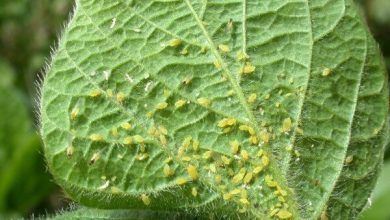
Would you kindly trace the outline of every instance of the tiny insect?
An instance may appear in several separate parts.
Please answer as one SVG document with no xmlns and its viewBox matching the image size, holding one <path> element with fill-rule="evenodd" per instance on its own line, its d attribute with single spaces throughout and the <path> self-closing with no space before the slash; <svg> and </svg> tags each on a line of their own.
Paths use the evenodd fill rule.
<svg viewBox="0 0 390 220">
<path fill-rule="evenodd" d="M 122 103 L 125 99 L 126 97 L 124 93 L 120 92 L 116 95 L 116 100 L 118 103 Z"/>
<path fill-rule="evenodd" d="M 127 145 L 131 145 L 133 142 L 133 138 L 129 136 L 125 137 L 123 140 L 123 144 Z"/>
<path fill-rule="evenodd" d="M 239 144 L 238 140 L 233 140 L 235 141 L 230 142 L 231 150 L 233 154 L 237 154 L 240 148 L 240 142 Z"/>
<path fill-rule="evenodd" d="M 166 108 L 167 108 L 168 104 L 167 102 L 161 102 L 157 104 L 156 107 L 158 110 L 162 110 Z"/>
<path fill-rule="evenodd" d="M 200 105 L 204 107 L 209 107 L 211 102 L 210 100 L 204 97 L 200 98 L 197 99 L 197 100 Z"/>
<path fill-rule="evenodd" d="M 191 191 L 191 193 L 195 198 L 198 194 L 198 192 L 196 187 L 193 187 Z"/>
<path fill-rule="evenodd" d="M 232 18 L 230 18 L 227 24 L 227 30 L 230 32 L 232 32 L 234 27 L 234 23 Z"/>
<path fill-rule="evenodd" d="M 333 71 L 329 68 L 325 68 L 322 72 L 322 76 L 327 76 L 331 74 L 332 72 Z"/>
<path fill-rule="evenodd" d="M 250 155 L 249 154 L 246 150 L 242 150 L 241 153 L 241 155 L 244 161 L 248 161 L 250 159 Z"/>
<path fill-rule="evenodd" d="M 281 131 L 284 133 L 286 133 L 290 131 L 292 126 L 292 123 L 291 118 L 288 118 L 284 119 L 282 124 Z"/>
<path fill-rule="evenodd" d="M 218 44 L 218 48 L 221 52 L 226 53 L 230 52 L 230 50 L 229 46 L 224 44 L 220 44 L 219 46 Z"/>
<path fill-rule="evenodd" d="M 164 167 L 163 172 L 166 177 L 168 177 L 174 175 L 174 170 L 172 170 L 170 166 L 167 164 L 165 164 Z"/>
<path fill-rule="evenodd" d="M 75 108 L 71 111 L 70 116 L 71 120 L 75 120 L 78 116 L 79 112 L 79 109 L 77 107 Z"/>
<path fill-rule="evenodd" d="M 74 149 L 73 145 L 69 145 L 66 150 L 66 154 L 68 158 L 72 157 L 74 153 Z"/>
<path fill-rule="evenodd" d="M 133 137 L 134 141 L 141 144 L 144 143 L 144 138 L 142 136 L 138 135 L 134 135 Z"/>
<path fill-rule="evenodd" d="M 96 89 L 97 90 L 92 90 L 89 95 L 91 97 L 99 97 L 101 95 L 101 91 Z"/>
<path fill-rule="evenodd" d="M 99 160 L 101 156 L 100 153 L 96 152 L 98 153 L 94 153 L 91 158 L 89 162 L 90 165 L 94 164 L 95 162 Z"/>
<path fill-rule="evenodd" d="M 180 177 L 176 179 L 176 184 L 179 185 L 183 185 L 187 183 L 189 181 L 187 179 L 183 177 Z"/>
<path fill-rule="evenodd" d="M 130 128 L 132 127 L 130 123 L 126 122 L 125 122 L 121 124 L 121 127 L 126 130 L 132 129 Z"/>
<path fill-rule="evenodd" d="M 252 103 L 251 104 L 255 102 L 257 97 L 258 96 L 254 93 L 252 93 L 252 95 L 251 93 L 247 99 L 248 103 Z"/>
<path fill-rule="evenodd" d="M 199 178 L 197 168 L 195 166 L 191 165 L 190 164 L 187 168 L 187 171 L 190 176 L 192 179 L 193 180 L 197 180 Z"/>
<path fill-rule="evenodd" d="M 175 107 L 178 109 L 182 107 L 186 104 L 186 101 L 182 99 L 179 100 L 175 102 Z"/>
<path fill-rule="evenodd" d="M 168 46 L 176 48 L 177 47 L 181 45 L 182 44 L 182 40 L 177 38 L 173 39 L 168 42 Z"/>
<path fill-rule="evenodd" d="M 256 69 L 257 68 L 250 63 L 246 63 L 241 69 L 240 72 L 241 74 L 246 75 L 254 73 Z"/>
<path fill-rule="evenodd" d="M 100 142 L 104 141 L 104 137 L 102 135 L 98 134 L 92 134 L 91 136 L 90 134 L 90 139 L 95 142 Z"/>
<path fill-rule="evenodd" d="M 150 197 L 148 195 L 144 194 L 142 194 L 141 197 L 142 202 L 147 206 L 149 206 L 151 202 Z"/>
<path fill-rule="evenodd" d="M 110 29 L 114 28 L 116 24 L 116 20 L 118 19 L 114 18 L 113 17 L 110 27 Z"/>
</svg>

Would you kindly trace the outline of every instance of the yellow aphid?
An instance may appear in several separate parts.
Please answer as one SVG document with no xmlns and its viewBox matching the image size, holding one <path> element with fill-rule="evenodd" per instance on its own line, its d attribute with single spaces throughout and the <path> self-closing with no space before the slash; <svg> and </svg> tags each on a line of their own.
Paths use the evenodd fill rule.
<svg viewBox="0 0 390 220">
<path fill-rule="evenodd" d="M 202 98 L 198 98 L 197 101 L 201 106 L 205 107 L 209 107 L 211 102 L 210 101 L 210 100 L 204 97 L 200 97 Z"/>
<path fill-rule="evenodd" d="M 198 140 L 194 140 L 192 146 L 193 149 L 196 153 L 199 149 L 199 146 L 200 144 Z"/>
<path fill-rule="evenodd" d="M 239 152 L 240 146 L 240 142 L 239 144 L 238 140 L 233 140 L 235 141 L 230 142 L 231 150 L 233 154 L 237 154 Z"/>
<path fill-rule="evenodd" d="M 152 127 L 148 129 L 148 134 L 152 135 L 153 136 L 157 137 L 161 134 L 160 133 L 157 129 L 156 127 L 152 126 Z"/>
<path fill-rule="evenodd" d="M 190 146 L 192 139 L 192 137 L 191 136 L 187 136 L 183 141 L 182 145 L 181 146 L 185 148 L 188 148 Z"/>
<path fill-rule="evenodd" d="M 144 138 L 142 136 L 138 135 L 134 135 L 133 138 L 133 140 L 137 143 L 144 143 Z"/>
<path fill-rule="evenodd" d="M 251 127 L 248 126 L 248 133 L 253 136 L 256 134 L 255 130 Z"/>
<path fill-rule="evenodd" d="M 185 152 L 186 149 L 182 146 L 178 148 L 178 155 L 177 155 L 179 158 L 184 156 Z"/>
<path fill-rule="evenodd" d="M 291 118 L 287 118 L 283 120 L 281 131 L 285 133 L 285 132 L 289 132 L 291 130 L 292 124 Z"/>
<path fill-rule="evenodd" d="M 220 44 L 218 47 L 218 48 L 221 52 L 226 53 L 230 52 L 230 50 L 229 46 L 224 44 Z"/>
<path fill-rule="evenodd" d="M 241 155 L 244 161 L 245 160 L 246 161 L 250 159 L 250 155 L 249 154 L 246 150 L 242 150 L 241 153 Z"/>
<path fill-rule="evenodd" d="M 216 167 L 214 163 L 212 163 L 211 165 L 210 163 L 209 169 L 211 172 L 216 173 Z"/>
<path fill-rule="evenodd" d="M 122 103 L 125 99 L 126 97 L 124 93 L 120 92 L 116 95 L 116 101 L 120 103 Z"/>
<path fill-rule="evenodd" d="M 296 157 L 300 157 L 300 154 L 298 150 L 294 150 L 294 153 Z"/>
<path fill-rule="evenodd" d="M 159 126 L 158 129 L 159 132 L 165 135 L 169 134 L 168 133 L 168 130 L 163 126 Z"/>
<path fill-rule="evenodd" d="M 304 133 L 303 129 L 298 127 L 297 126 L 295 130 L 296 132 L 297 133 L 301 135 L 305 134 Z"/>
<path fill-rule="evenodd" d="M 247 63 L 241 68 L 240 73 L 244 75 L 249 74 L 251 74 L 255 72 L 256 67 L 254 66 L 250 63 Z"/>
<path fill-rule="evenodd" d="M 238 55 L 236 56 L 238 61 L 243 61 L 250 58 L 249 57 L 244 51 L 240 51 L 236 54 Z"/>
<path fill-rule="evenodd" d="M 222 128 L 235 125 L 237 122 L 237 120 L 233 118 L 224 118 L 218 122 L 218 127 Z"/>
<path fill-rule="evenodd" d="M 166 89 L 164 89 L 163 92 L 163 96 L 165 97 L 169 97 L 171 95 L 171 91 Z"/>
<path fill-rule="evenodd" d="M 258 174 L 262 171 L 264 167 L 262 166 L 258 166 L 253 169 L 253 174 L 257 175 Z"/>
<path fill-rule="evenodd" d="M 74 147 L 71 145 L 69 145 L 66 150 L 66 154 L 68 158 L 69 156 L 69 158 L 72 157 L 73 153 L 74 155 Z"/>
<path fill-rule="evenodd" d="M 232 178 L 232 182 L 235 184 L 236 184 L 240 183 L 243 179 L 245 175 L 245 172 L 241 173 L 241 172 L 237 174 Z"/>
<path fill-rule="evenodd" d="M 75 120 L 77 117 L 79 113 L 79 109 L 77 108 L 75 108 L 71 111 L 70 116 L 71 120 Z"/>
<path fill-rule="evenodd" d="M 156 109 L 161 110 L 165 109 L 166 107 L 167 109 L 168 103 L 166 102 L 161 102 L 156 105 Z"/>
<path fill-rule="evenodd" d="M 123 140 L 123 144 L 127 145 L 131 145 L 133 142 L 133 138 L 129 136 L 125 137 Z"/>
<path fill-rule="evenodd" d="M 91 97 L 97 97 L 101 95 L 101 91 L 97 89 L 93 90 L 92 90 L 89 95 Z"/>
<path fill-rule="evenodd" d="M 136 157 L 136 159 L 141 161 L 144 160 L 149 157 L 149 154 L 147 153 L 140 153 L 142 154 L 138 154 Z"/>
<path fill-rule="evenodd" d="M 122 122 L 121 127 L 126 130 L 132 129 L 130 128 L 132 127 L 130 123 L 126 122 L 124 123 L 123 124 Z"/>
<path fill-rule="evenodd" d="M 217 69 L 221 69 L 222 67 L 222 66 L 219 60 L 214 60 L 214 64 Z"/>
<path fill-rule="evenodd" d="M 292 152 L 293 148 L 293 146 L 292 145 L 288 145 L 286 148 L 286 151 L 291 152 Z"/>
<path fill-rule="evenodd" d="M 165 136 L 164 135 L 160 135 L 159 138 L 160 143 L 164 146 L 168 145 L 167 144 L 167 140 Z"/>
<path fill-rule="evenodd" d="M 113 91 L 110 89 L 109 88 L 106 92 L 108 97 L 111 97 L 109 98 L 113 97 Z"/>
<path fill-rule="evenodd" d="M 288 219 L 292 217 L 292 213 L 286 210 L 283 209 L 279 211 L 276 215 L 279 219 Z"/>
<path fill-rule="evenodd" d="M 225 156 L 221 156 L 221 158 L 222 162 L 226 165 L 229 165 L 231 162 L 231 160 Z"/>
<path fill-rule="evenodd" d="M 226 194 L 223 194 L 223 199 L 227 201 L 231 199 L 232 199 L 232 194 L 228 193 L 224 193 Z"/>
<path fill-rule="evenodd" d="M 189 181 L 187 179 L 183 177 L 180 177 L 176 179 L 176 184 L 179 185 L 183 185 L 187 183 Z"/>
<path fill-rule="evenodd" d="M 262 130 L 259 135 L 260 139 L 265 143 L 268 143 L 271 137 L 270 132 L 269 134 L 266 130 Z"/>
<path fill-rule="evenodd" d="M 233 25 L 234 27 L 233 19 L 229 19 L 228 23 L 227 24 L 227 29 L 229 32 L 233 31 Z"/>
<path fill-rule="evenodd" d="M 235 189 L 231 191 L 230 194 L 232 195 L 236 195 L 241 193 L 243 191 L 240 189 Z"/>
<path fill-rule="evenodd" d="M 203 155 L 203 159 L 209 159 L 213 156 L 213 152 L 211 151 L 206 151 Z"/>
<path fill-rule="evenodd" d="M 250 136 L 249 140 L 251 144 L 256 144 L 254 145 L 258 144 L 259 141 L 258 140 L 257 136 L 253 135 L 251 136 Z"/>
<path fill-rule="evenodd" d="M 111 189 L 111 193 L 114 194 L 118 194 L 122 192 L 121 189 L 117 188 L 119 187 L 112 186 Z"/>
<path fill-rule="evenodd" d="M 193 180 L 197 180 L 199 178 L 197 168 L 195 166 L 191 165 L 190 164 L 187 168 L 187 171 L 190 176 L 192 179 Z"/>
<path fill-rule="evenodd" d="M 258 96 L 254 93 L 253 93 L 249 95 L 247 99 L 248 103 L 254 103 L 256 101 L 257 97 Z"/>
<path fill-rule="evenodd" d="M 195 198 L 198 194 L 198 192 L 196 187 L 192 187 L 191 193 Z"/>
<path fill-rule="evenodd" d="M 102 135 L 98 134 L 92 134 L 91 136 L 90 134 L 90 139 L 95 142 L 100 142 L 104 141 L 104 137 Z"/>
<path fill-rule="evenodd" d="M 224 134 L 231 132 L 232 130 L 232 128 L 230 127 L 225 128 L 223 129 L 223 133 L 226 133 Z"/>
<path fill-rule="evenodd" d="M 329 68 L 325 68 L 322 72 L 322 76 L 327 76 L 331 74 L 332 72 L 333 71 Z"/>
<path fill-rule="evenodd" d="M 245 176 L 243 180 L 243 181 L 245 184 L 249 184 L 251 181 L 253 177 L 253 176 L 252 172 L 248 172 Z"/>
<path fill-rule="evenodd" d="M 94 163 L 100 159 L 101 157 L 100 153 L 94 153 L 91 158 L 89 162 L 90 165 L 94 164 Z"/>
<path fill-rule="evenodd" d="M 250 204 L 248 200 L 249 199 L 243 198 L 242 198 L 238 201 L 241 201 L 239 202 L 245 205 L 249 205 Z"/>
<path fill-rule="evenodd" d="M 185 47 L 180 53 L 180 54 L 185 55 L 189 54 L 188 53 L 188 51 Z"/>
<path fill-rule="evenodd" d="M 262 164 L 264 167 L 268 166 L 270 161 L 267 155 L 263 155 L 261 159 Z"/>
<path fill-rule="evenodd" d="M 154 114 L 154 112 L 150 111 L 146 113 L 146 115 L 148 118 L 152 118 Z"/>
<path fill-rule="evenodd" d="M 264 153 L 264 150 L 262 149 L 260 149 L 256 155 L 257 157 L 261 157 Z"/>
<path fill-rule="evenodd" d="M 186 103 L 186 101 L 182 99 L 179 100 L 175 102 L 175 107 L 178 108 L 179 108 L 183 107 Z"/>
<path fill-rule="evenodd" d="M 350 156 L 347 156 L 345 160 L 345 164 L 348 165 L 352 163 L 353 159 L 353 155 L 348 155 Z"/>
<path fill-rule="evenodd" d="M 174 170 L 172 170 L 170 166 L 167 164 L 165 164 L 163 170 L 164 175 L 167 177 L 174 175 Z"/>
<path fill-rule="evenodd" d="M 217 184 L 221 184 L 222 180 L 222 176 L 220 175 L 216 175 L 215 177 L 215 181 Z"/>
<path fill-rule="evenodd" d="M 177 47 L 181 45 L 182 44 L 182 40 L 177 38 L 173 39 L 168 42 L 168 46 L 173 47 Z"/>
<path fill-rule="evenodd" d="M 233 96 L 235 93 L 235 91 L 233 90 L 229 90 L 227 94 L 229 96 Z"/>
<path fill-rule="evenodd" d="M 114 128 L 111 129 L 111 132 L 112 136 L 116 137 L 120 134 L 118 134 L 118 129 L 114 127 Z"/>
<path fill-rule="evenodd" d="M 148 195 L 144 194 L 142 194 L 141 197 L 142 202 L 147 206 L 150 205 L 151 201 Z"/>
<path fill-rule="evenodd" d="M 274 181 L 272 176 L 268 175 L 266 175 L 265 178 L 265 183 L 270 187 L 276 187 L 277 185 L 278 184 Z"/>
<path fill-rule="evenodd" d="M 273 207 L 272 206 L 271 211 L 269 216 L 271 217 L 275 216 L 275 215 L 279 210 L 279 208 L 275 208 Z"/>
<path fill-rule="evenodd" d="M 287 201 L 283 198 L 285 197 L 279 196 L 278 195 L 278 200 L 283 203 L 284 203 Z"/>
<path fill-rule="evenodd" d="M 181 158 L 181 160 L 187 162 L 191 161 L 191 157 L 187 156 L 185 156 Z"/>
</svg>

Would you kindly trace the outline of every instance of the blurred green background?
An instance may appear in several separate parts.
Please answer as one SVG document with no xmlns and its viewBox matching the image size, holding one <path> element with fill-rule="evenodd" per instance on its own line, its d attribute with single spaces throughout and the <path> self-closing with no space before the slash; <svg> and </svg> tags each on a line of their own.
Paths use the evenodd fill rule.
<svg viewBox="0 0 390 220">
<path fill-rule="evenodd" d="M 37 131 L 39 127 L 37 102 L 38 96 L 37 83 L 47 60 L 50 56 L 50 48 L 54 46 L 58 36 L 63 29 L 73 5 L 73 1 L 65 0 L 0 0 L 0 219 L 9 218 L 31 218 L 57 212 L 61 209 L 68 206 L 69 202 L 54 183 L 45 166 L 45 162 L 42 153 L 42 145 Z M 380 46 L 389 71 L 390 69 L 390 0 L 355 0 L 362 7 L 362 13 Z M 367 220 L 390 220 L 390 151 L 388 150 L 385 156 L 385 164 L 377 187 L 373 195 L 371 208 L 364 212 L 362 219 Z"/>
</svg>

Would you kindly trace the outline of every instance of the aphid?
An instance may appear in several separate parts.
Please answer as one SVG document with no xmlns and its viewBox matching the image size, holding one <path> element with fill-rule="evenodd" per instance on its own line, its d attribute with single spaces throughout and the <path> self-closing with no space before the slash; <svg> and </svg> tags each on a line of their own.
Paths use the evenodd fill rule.
<svg viewBox="0 0 390 220">
<path fill-rule="evenodd" d="M 292 145 L 288 145 L 286 148 L 286 151 L 291 152 L 292 152 L 293 148 L 293 146 Z"/>
<path fill-rule="evenodd" d="M 216 184 L 221 184 L 222 180 L 222 176 L 221 175 L 217 175 L 216 174 L 215 179 Z"/>
<path fill-rule="evenodd" d="M 226 53 L 230 52 L 230 50 L 229 46 L 224 44 L 220 44 L 219 46 L 218 44 L 218 48 L 221 52 Z"/>
<path fill-rule="evenodd" d="M 189 85 L 192 81 L 192 77 L 188 76 L 182 80 L 181 84 L 184 85 Z"/>
<path fill-rule="evenodd" d="M 187 179 L 183 177 L 180 177 L 176 179 L 176 184 L 179 185 L 183 185 L 187 183 L 189 181 Z"/>
<path fill-rule="evenodd" d="M 120 92 L 116 95 L 116 100 L 118 103 L 122 103 L 125 99 L 126 97 L 124 93 Z"/>
<path fill-rule="evenodd" d="M 111 75 L 111 71 L 103 71 L 103 74 L 106 81 L 108 81 Z"/>
<path fill-rule="evenodd" d="M 276 102 L 275 105 L 276 108 L 279 108 L 281 104 L 280 102 Z"/>
<path fill-rule="evenodd" d="M 231 199 L 232 199 L 232 194 L 228 193 L 224 193 L 226 194 L 223 194 L 223 199 L 227 201 Z"/>
<path fill-rule="evenodd" d="M 140 161 L 144 160 L 149 157 L 148 153 L 140 153 L 142 154 L 138 154 L 136 157 L 136 159 Z"/>
<path fill-rule="evenodd" d="M 206 107 L 206 108 L 210 106 L 211 101 L 208 99 L 204 97 L 200 97 L 202 98 L 198 98 L 197 101 L 201 106 Z"/>
<path fill-rule="evenodd" d="M 163 163 L 167 164 L 171 163 L 173 160 L 173 158 L 172 157 L 169 157 L 163 161 L 165 162 Z"/>
<path fill-rule="evenodd" d="M 98 186 L 98 190 L 103 190 L 109 187 L 110 181 L 108 180 L 106 181 L 105 182 L 105 183 L 99 187 Z"/>
<path fill-rule="evenodd" d="M 191 157 L 187 156 L 183 156 L 182 158 L 181 156 L 181 160 L 187 162 L 191 161 Z"/>
<path fill-rule="evenodd" d="M 192 147 L 195 152 L 199 151 L 199 146 L 200 144 L 198 140 L 194 140 L 192 146 Z"/>
<path fill-rule="evenodd" d="M 243 181 L 243 183 L 248 184 L 252 181 L 253 175 L 253 173 L 251 172 L 247 172 L 247 173 L 244 178 Z"/>
<path fill-rule="evenodd" d="M 110 29 L 114 28 L 114 27 L 116 23 L 116 18 L 114 18 L 113 17 L 112 22 L 110 26 Z"/>
<path fill-rule="evenodd" d="M 304 133 L 303 129 L 298 127 L 297 126 L 295 130 L 296 132 L 297 133 L 301 135 L 305 134 Z"/>
<path fill-rule="evenodd" d="M 79 113 L 79 109 L 77 107 L 73 109 L 72 110 L 70 114 L 70 116 L 71 120 L 75 120 L 77 117 Z"/>
<path fill-rule="evenodd" d="M 152 118 L 154 114 L 154 112 L 150 111 L 146 113 L 146 115 L 148 118 Z"/>
<path fill-rule="evenodd" d="M 102 135 L 98 134 L 92 134 L 91 136 L 90 134 L 90 139 L 95 142 L 100 142 L 104 141 L 104 137 Z"/>
<path fill-rule="evenodd" d="M 74 153 L 74 149 L 73 145 L 69 145 L 66 150 L 66 154 L 68 158 L 72 157 Z"/>
<path fill-rule="evenodd" d="M 268 133 L 265 129 L 261 131 L 259 135 L 260 139 L 265 143 L 268 143 L 271 137 L 270 133 Z"/>
<path fill-rule="evenodd" d="M 159 126 L 158 129 L 159 133 L 160 132 L 164 135 L 168 135 L 168 130 L 163 126 Z"/>
<path fill-rule="evenodd" d="M 195 198 L 198 194 L 198 192 L 196 187 L 192 187 L 191 193 Z"/>
<path fill-rule="evenodd" d="M 211 151 L 207 151 L 203 154 L 202 158 L 205 159 L 209 159 L 213 156 L 213 152 Z"/>
<path fill-rule="evenodd" d="M 253 174 L 257 175 L 258 174 L 262 171 L 264 167 L 262 166 L 258 166 L 253 169 Z"/>
<path fill-rule="evenodd" d="M 183 141 L 181 146 L 185 148 L 188 148 L 190 146 L 192 139 L 192 137 L 191 136 L 187 136 Z"/>
<path fill-rule="evenodd" d="M 235 140 L 231 142 L 230 141 L 231 151 L 233 154 L 237 154 L 239 152 L 240 146 L 240 142 L 239 144 L 238 140 Z"/>
<path fill-rule="evenodd" d="M 162 145 L 165 146 L 167 145 L 167 140 L 165 136 L 161 134 L 159 137 L 159 140 Z"/>
<path fill-rule="evenodd" d="M 163 170 L 164 175 L 167 177 L 174 175 L 174 170 L 172 169 L 171 168 L 168 164 L 165 164 Z"/>
<path fill-rule="evenodd" d="M 167 98 L 168 97 L 171 95 L 171 91 L 170 90 L 164 89 L 163 92 L 163 96 Z"/>
<path fill-rule="evenodd" d="M 186 149 L 182 146 L 178 148 L 178 151 L 177 156 L 180 158 L 184 156 L 185 152 Z"/>
<path fill-rule="evenodd" d="M 278 195 L 278 200 L 283 203 L 284 203 L 287 201 L 283 198 L 285 197 L 279 196 Z"/>
<path fill-rule="evenodd" d="M 333 71 L 329 68 L 325 68 L 322 72 L 322 76 L 327 76 L 331 74 L 332 72 Z"/>
<path fill-rule="evenodd" d="M 177 47 L 181 45 L 182 44 L 182 40 L 177 38 L 175 38 L 173 39 L 168 42 L 168 46 L 176 48 Z"/>
<path fill-rule="evenodd" d="M 144 138 L 142 136 L 138 135 L 135 135 L 134 134 L 133 139 L 136 143 L 140 143 L 140 144 L 144 143 Z"/>
<path fill-rule="evenodd" d="M 288 219 L 292 217 L 292 213 L 286 210 L 283 209 L 279 211 L 276 215 L 279 219 Z"/>
<path fill-rule="evenodd" d="M 220 61 L 218 60 L 214 60 L 214 62 L 213 62 L 215 67 L 219 70 L 220 69 L 222 68 L 222 65 Z"/>
<path fill-rule="evenodd" d="M 186 104 L 186 101 L 182 99 L 179 100 L 175 102 L 175 107 L 178 109 L 182 107 Z"/>
<path fill-rule="evenodd" d="M 241 193 L 242 191 L 242 190 L 237 188 L 237 189 L 232 190 L 230 193 L 232 195 L 237 195 Z"/>
<path fill-rule="evenodd" d="M 286 133 L 290 131 L 292 126 L 292 123 L 291 118 L 288 118 L 284 119 L 282 124 L 281 131 L 284 133 Z"/>
<path fill-rule="evenodd" d="M 252 136 L 251 135 L 249 139 L 250 143 L 257 145 L 255 144 L 258 144 L 258 140 L 257 136 L 253 135 Z"/>
<path fill-rule="evenodd" d="M 121 127 L 126 130 L 132 129 L 130 128 L 132 127 L 130 123 L 126 122 L 124 123 L 123 124 L 122 122 Z"/>
<path fill-rule="evenodd" d="M 249 154 L 246 150 L 242 150 L 241 153 L 241 155 L 244 161 L 248 161 L 250 159 L 250 155 Z"/>
<path fill-rule="evenodd" d="M 256 155 L 257 157 L 261 157 L 264 153 L 264 150 L 262 149 L 260 149 Z"/>
<path fill-rule="evenodd" d="M 222 128 L 230 126 L 234 126 L 237 122 L 237 120 L 233 118 L 223 118 L 223 119 L 219 121 L 217 125 L 218 125 L 218 127 Z"/>
<path fill-rule="evenodd" d="M 101 95 L 101 91 L 97 89 L 93 90 L 92 90 L 89 95 L 91 97 L 99 97 Z"/>
<path fill-rule="evenodd" d="M 188 54 L 188 50 L 185 48 L 179 53 L 182 55 L 187 55 Z"/>
<path fill-rule="evenodd" d="M 152 81 L 148 81 L 145 86 L 144 89 L 145 92 L 149 92 L 150 89 L 153 83 Z"/>
<path fill-rule="evenodd" d="M 190 176 L 192 179 L 193 180 L 197 180 L 199 178 L 197 168 L 195 166 L 191 165 L 190 164 L 187 168 L 187 171 Z"/>
<path fill-rule="evenodd" d="M 95 162 L 99 160 L 101 156 L 100 153 L 96 152 L 98 153 L 94 153 L 91 158 L 89 162 L 90 165 L 94 164 Z"/>
<path fill-rule="evenodd" d="M 348 155 L 350 156 L 347 156 L 345 160 L 345 164 L 347 165 L 351 164 L 354 158 L 353 155 Z"/>
<path fill-rule="evenodd" d="M 243 198 L 242 198 L 238 201 L 241 201 L 239 202 L 245 205 L 249 205 L 250 204 L 248 200 L 249 199 Z"/>
<path fill-rule="evenodd" d="M 234 176 L 232 180 L 233 183 L 236 184 L 240 183 L 243 179 L 246 173 L 247 172 L 240 172 Z"/>
<path fill-rule="evenodd" d="M 156 105 L 156 109 L 161 110 L 165 109 L 168 105 L 168 103 L 166 102 L 161 102 Z"/>
<path fill-rule="evenodd" d="M 270 187 L 276 187 L 277 185 L 278 184 L 274 181 L 272 176 L 268 175 L 266 175 L 265 178 L 265 183 Z"/>
<path fill-rule="evenodd" d="M 236 56 L 238 61 L 243 61 L 249 59 L 249 56 L 243 51 L 239 51 Z"/>
<path fill-rule="evenodd" d="M 111 193 L 114 194 L 118 194 L 122 192 L 118 187 L 112 186 L 111 189 Z"/>
<path fill-rule="evenodd" d="M 270 94 L 266 94 L 264 97 L 265 100 L 268 100 L 270 98 Z"/>
<path fill-rule="evenodd" d="M 110 89 L 109 88 L 106 92 L 107 96 L 111 98 L 112 96 L 113 98 L 113 91 Z"/>
<path fill-rule="evenodd" d="M 241 69 L 240 72 L 241 74 L 246 75 L 251 74 L 255 72 L 256 67 L 251 64 L 252 63 L 247 62 Z"/>
<path fill-rule="evenodd" d="M 208 47 L 206 46 L 202 46 L 200 52 L 201 53 L 206 53 L 208 51 Z"/>
<path fill-rule="evenodd" d="M 251 93 L 247 99 L 248 103 L 254 103 L 256 101 L 257 95 L 254 93 L 252 93 L 252 95 Z"/>
<path fill-rule="evenodd" d="M 221 158 L 222 162 L 226 165 L 229 165 L 231 162 L 231 160 L 225 156 L 221 156 Z"/>
<path fill-rule="evenodd" d="M 211 172 L 216 173 L 216 167 L 214 163 L 212 163 L 211 165 L 210 163 L 209 169 Z"/>
<path fill-rule="evenodd" d="M 123 144 L 127 145 L 131 145 L 133 142 L 133 138 L 129 136 L 125 137 L 123 140 Z"/>
<path fill-rule="evenodd" d="M 262 164 L 264 167 L 268 166 L 270 161 L 267 155 L 263 155 L 261 159 Z"/>
<path fill-rule="evenodd" d="M 281 209 L 277 208 L 274 208 L 274 206 L 272 206 L 271 211 L 269 216 L 271 217 L 275 216 L 275 214 Z"/>
<path fill-rule="evenodd" d="M 147 206 L 150 205 L 151 201 L 149 196 L 145 194 L 142 194 L 141 197 L 142 202 Z"/>
</svg>

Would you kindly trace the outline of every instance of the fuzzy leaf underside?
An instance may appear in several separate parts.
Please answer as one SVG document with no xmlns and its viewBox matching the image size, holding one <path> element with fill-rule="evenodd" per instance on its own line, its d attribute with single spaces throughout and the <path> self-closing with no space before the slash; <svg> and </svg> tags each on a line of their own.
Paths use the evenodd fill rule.
<svg viewBox="0 0 390 220">
<path fill-rule="evenodd" d="M 387 136 L 387 87 L 385 73 L 376 45 L 360 19 L 356 9 L 350 0 L 253 1 L 249 0 L 213 1 L 170 0 L 160 1 L 121 1 L 79 0 L 76 5 L 74 15 L 60 42 L 42 89 L 42 132 L 48 164 L 56 180 L 72 198 L 88 206 L 108 208 L 127 208 L 186 211 L 195 215 L 212 210 L 216 216 L 272 218 L 313 219 L 326 215 L 336 218 L 355 218 L 365 204 L 375 182 Z M 240 150 L 234 151 L 230 145 L 236 141 Z"/>
</svg>

